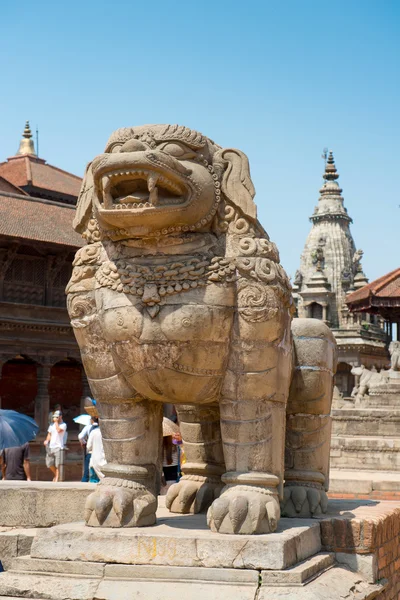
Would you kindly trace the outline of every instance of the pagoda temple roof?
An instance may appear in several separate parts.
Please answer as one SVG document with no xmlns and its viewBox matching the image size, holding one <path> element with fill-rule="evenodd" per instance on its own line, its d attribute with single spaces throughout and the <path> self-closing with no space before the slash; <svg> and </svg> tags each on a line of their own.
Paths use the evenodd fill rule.
<svg viewBox="0 0 400 600">
<path fill-rule="evenodd" d="M 83 246 L 85 242 L 72 228 L 72 223 L 75 211 L 73 206 L 23 195 L 11 194 L 7 192 L 0 191 L 0 236 L 44 242 L 76 248 Z"/>
<path fill-rule="evenodd" d="M 371 282 L 359 289 L 348 295 L 345 302 L 352 311 L 378 312 L 380 308 L 400 308 L 400 268 L 398 268 Z"/>
<path fill-rule="evenodd" d="M 12 183 L 3 177 L 0 176 L 0 192 L 3 192 L 28 196 L 27 192 Z"/>
<path fill-rule="evenodd" d="M 44 160 L 32 155 L 18 155 L 9 158 L 6 162 L 0 163 L 0 175 L 16 186 L 23 188 L 31 193 L 35 191 L 40 192 L 41 191 L 55 192 L 57 195 L 71 197 L 71 199 L 76 198 L 79 194 L 82 179 L 79 177 L 49 164 Z"/>
</svg>

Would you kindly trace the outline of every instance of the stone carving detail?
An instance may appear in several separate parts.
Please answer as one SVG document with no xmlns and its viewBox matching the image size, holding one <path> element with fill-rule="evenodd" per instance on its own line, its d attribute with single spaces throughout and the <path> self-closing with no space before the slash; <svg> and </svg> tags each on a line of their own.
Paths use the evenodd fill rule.
<svg viewBox="0 0 400 600">
<path fill-rule="evenodd" d="M 353 270 L 354 274 L 360 273 L 362 272 L 362 268 L 361 261 L 364 253 L 363 250 L 359 249 L 357 250 L 356 250 L 353 256 L 353 262 L 352 260 Z"/>
<path fill-rule="evenodd" d="M 389 346 L 389 351 L 391 358 L 391 370 L 394 371 L 400 371 L 400 341 L 392 341 Z"/>
<path fill-rule="evenodd" d="M 385 383 L 387 379 L 387 372 L 382 371 L 378 372 L 374 369 L 369 369 L 362 365 L 360 366 L 354 366 L 351 371 L 352 374 L 358 378 L 358 383 L 353 390 L 351 395 L 355 398 L 356 403 L 360 402 L 365 395 L 369 393 L 370 389 Z"/>
<path fill-rule="evenodd" d="M 121 129 L 112 134 L 104 152 L 89 164 L 78 202 L 74 226 L 88 242 L 75 256 L 72 276 L 67 288 L 69 312 L 92 394 L 97 398 L 107 462 L 104 479 L 87 501 L 86 519 L 89 526 L 140 526 L 154 524 L 159 481 L 161 402 L 173 403 L 177 407 L 187 458 L 182 479 L 168 491 L 167 506 L 174 512 L 208 511 L 208 523 L 212 530 L 225 533 L 265 533 L 275 530 L 279 518 L 284 476 L 283 439 L 290 382 L 301 351 L 294 353 L 290 327 L 294 308 L 289 280 L 280 264 L 278 251 L 256 218 L 253 187 L 247 157 L 239 150 L 222 148 L 199 133 L 182 126 L 156 125 Z M 307 453 L 307 476 L 291 478 L 291 487 L 317 489 L 322 502 L 303 505 L 302 517 L 324 509 L 323 484 L 327 476 L 324 464 L 315 460 L 306 435 L 300 440 Z M 333 363 L 332 352 L 325 366 L 323 387 L 330 402 Z M 330 335 L 323 323 L 315 323 L 318 340 Z M 324 441 L 323 455 L 329 454 L 329 430 L 318 434 Z M 311 400 L 321 377 L 306 388 Z M 305 336 L 310 320 L 302 320 Z"/>
<path fill-rule="evenodd" d="M 312 262 L 315 266 L 317 271 L 322 271 L 324 267 L 324 264 L 325 260 L 323 247 L 322 245 L 318 245 L 312 253 Z"/>
</svg>

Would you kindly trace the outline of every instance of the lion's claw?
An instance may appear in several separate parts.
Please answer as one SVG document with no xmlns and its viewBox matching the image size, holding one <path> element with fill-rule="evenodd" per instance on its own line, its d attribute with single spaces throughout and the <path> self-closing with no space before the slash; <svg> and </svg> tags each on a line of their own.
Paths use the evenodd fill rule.
<svg viewBox="0 0 400 600">
<path fill-rule="evenodd" d="M 98 485 L 95 491 L 86 499 L 85 514 L 85 519 L 88 526 L 122 527 L 135 527 L 151 525 L 156 521 L 157 498 L 143 486 L 139 485 L 135 486 L 134 482 L 127 482 L 128 485 L 125 487 L 122 480 L 117 480 L 116 483 Z"/>
<path fill-rule="evenodd" d="M 208 511 L 207 520 L 209 527 L 214 531 L 222 533 L 243 534 L 266 533 L 275 531 L 279 518 L 279 502 L 277 496 L 266 492 L 260 488 L 256 488 L 237 486 L 226 488 L 220 497 L 213 502 Z"/>
<path fill-rule="evenodd" d="M 179 482 L 171 486 L 168 491 L 166 498 L 166 507 L 172 512 L 185 514 L 190 513 L 195 513 L 206 512 L 214 499 L 217 498 L 223 486 L 218 478 L 212 480 L 205 477 L 193 477 L 184 475 Z"/>
<path fill-rule="evenodd" d="M 285 486 L 283 500 L 281 503 L 281 513 L 283 517 L 300 517 L 307 518 L 316 517 L 326 513 L 328 502 L 327 493 L 322 489 L 299 485 Z"/>
</svg>

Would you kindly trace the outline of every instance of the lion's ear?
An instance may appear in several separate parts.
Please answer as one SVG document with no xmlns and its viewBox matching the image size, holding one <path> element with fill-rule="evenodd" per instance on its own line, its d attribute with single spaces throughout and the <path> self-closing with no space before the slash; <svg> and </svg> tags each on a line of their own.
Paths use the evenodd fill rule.
<svg viewBox="0 0 400 600">
<path fill-rule="evenodd" d="M 94 182 L 93 181 L 93 176 L 91 167 L 92 163 L 88 163 L 82 184 L 77 203 L 76 211 L 73 223 L 73 227 L 77 232 L 81 233 L 85 230 L 87 223 L 91 217 L 92 211 L 92 199 Z"/>
<path fill-rule="evenodd" d="M 257 215 L 256 205 L 253 200 L 255 193 L 255 189 L 251 179 L 249 163 L 247 156 L 239 150 L 229 148 L 217 151 L 214 157 L 214 164 L 222 164 L 224 168 L 221 185 L 223 193 L 231 203 L 242 211 L 244 215 L 256 221 Z"/>
</svg>

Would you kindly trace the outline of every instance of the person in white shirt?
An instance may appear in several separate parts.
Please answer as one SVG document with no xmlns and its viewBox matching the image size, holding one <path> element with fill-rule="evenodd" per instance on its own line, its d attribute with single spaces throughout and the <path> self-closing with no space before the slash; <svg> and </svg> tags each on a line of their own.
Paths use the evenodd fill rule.
<svg viewBox="0 0 400 600">
<path fill-rule="evenodd" d="M 91 455 L 89 464 L 90 470 L 90 482 L 96 482 L 105 477 L 101 470 L 107 463 L 104 451 L 101 431 L 98 422 L 98 418 L 93 417 L 94 424 L 89 436 L 86 449 Z"/>
<path fill-rule="evenodd" d="M 89 465 L 91 453 L 87 451 L 87 443 L 90 432 L 93 427 L 94 422 L 94 418 L 92 417 L 89 424 L 84 427 L 78 436 L 79 441 L 83 449 L 84 453 L 84 457 L 83 474 L 81 482 L 89 482 Z"/>
<path fill-rule="evenodd" d="M 52 472 L 54 476 L 53 478 L 53 482 L 58 482 L 59 478 L 59 470 L 61 459 L 62 451 L 65 447 L 65 443 L 67 426 L 63 421 L 61 411 L 55 411 L 53 415 L 53 424 L 48 427 L 48 434 L 44 443 L 46 450 L 46 465 Z"/>
</svg>

